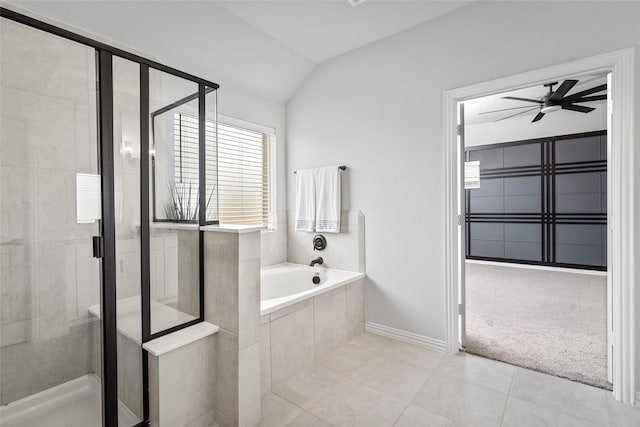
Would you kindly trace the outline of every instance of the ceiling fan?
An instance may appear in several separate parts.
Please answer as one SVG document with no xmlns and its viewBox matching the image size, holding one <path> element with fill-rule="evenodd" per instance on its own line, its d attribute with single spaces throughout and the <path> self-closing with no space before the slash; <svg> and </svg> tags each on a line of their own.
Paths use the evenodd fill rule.
<svg viewBox="0 0 640 427">
<path fill-rule="evenodd" d="M 579 103 L 606 100 L 608 95 L 600 95 L 588 96 L 608 89 L 606 84 L 600 85 L 568 96 L 564 96 L 578 83 L 578 80 L 564 80 L 557 90 L 553 91 L 553 87 L 559 82 L 552 82 L 543 85 L 549 88 L 549 92 L 539 99 L 534 99 L 508 96 L 501 98 L 534 103 L 539 104 L 534 108 L 524 107 L 517 107 L 481 113 L 478 114 L 485 114 L 516 109 L 529 108 L 529 109 L 498 120 L 499 121 L 532 111 L 538 109 L 540 110 L 531 123 L 541 120 L 546 114 L 562 109 L 586 113 L 592 112 L 595 108 L 579 105 Z"/>
</svg>

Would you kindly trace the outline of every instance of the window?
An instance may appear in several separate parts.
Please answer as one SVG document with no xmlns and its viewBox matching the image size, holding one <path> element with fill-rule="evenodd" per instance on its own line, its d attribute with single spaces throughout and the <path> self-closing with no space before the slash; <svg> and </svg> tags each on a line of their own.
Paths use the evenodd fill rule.
<svg viewBox="0 0 640 427">
<path fill-rule="evenodd" d="M 217 154 L 215 148 L 215 123 L 207 120 L 206 129 L 207 170 L 215 170 L 217 155 L 217 168 L 218 216 L 220 223 L 254 225 L 264 226 L 271 229 L 275 228 L 275 133 L 273 129 L 227 117 L 219 116 Z M 176 113 L 174 122 L 175 136 L 175 175 L 176 185 L 186 185 L 190 182 L 196 182 L 191 191 L 197 191 L 198 161 L 197 150 L 198 118 L 180 113 Z M 213 177 L 207 184 L 207 195 L 215 185 L 214 175 L 206 174 Z M 215 209 L 215 203 L 210 203 L 207 209 Z"/>
<path fill-rule="evenodd" d="M 184 113 L 174 113 L 174 154 L 175 198 L 182 200 L 181 206 L 186 211 L 182 214 L 188 218 L 196 219 L 199 182 L 199 175 L 198 118 Z M 216 170 L 215 122 L 207 120 L 205 130 L 206 151 L 205 166 L 207 170 Z M 216 185 L 215 180 L 215 174 L 207 174 L 206 192 L 207 196 L 207 218 L 216 218 L 215 201 L 211 204 Z"/>
</svg>

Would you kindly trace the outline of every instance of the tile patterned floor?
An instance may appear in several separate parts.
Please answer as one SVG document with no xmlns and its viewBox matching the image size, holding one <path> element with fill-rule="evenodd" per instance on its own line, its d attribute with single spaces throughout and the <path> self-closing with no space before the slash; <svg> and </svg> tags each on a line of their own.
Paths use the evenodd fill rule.
<svg viewBox="0 0 640 427">
<path fill-rule="evenodd" d="M 363 334 L 330 353 L 306 370 L 275 385 L 270 393 L 264 394 L 262 402 L 262 427 L 303 426 L 307 427 L 380 426 L 418 427 L 423 426 L 478 426 L 482 427 L 501 426 L 556 426 L 560 427 L 583 426 L 640 427 L 640 409 L 616 402 L 607 391 L 487 359 L 464 354 L 450 356 L 372 334 Z"/>
</svg>

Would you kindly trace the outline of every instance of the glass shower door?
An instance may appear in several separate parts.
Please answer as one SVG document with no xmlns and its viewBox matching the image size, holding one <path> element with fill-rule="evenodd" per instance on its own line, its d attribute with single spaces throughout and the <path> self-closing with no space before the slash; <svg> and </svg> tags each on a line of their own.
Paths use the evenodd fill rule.
<svg viewBox="0 0 640 427">
<path fill-rule="evenodd" d="M 100 310 L 101 286 L 101 261 L 93 256 L 92 237 L 100 234 L 101 210 L 101 180 L 98 157 L 98 109 L 96 53 L 93 48 L 2 18 L 0 60 L 0 215 L 1 266 L 0 271 L 1 306 L 0 312 L 0 423 L 3 427 L 18 426 L 102 426 L 102 398 L 100 377 L 102 352 Z"/>
<path fill-rule="evenodd" d="M 115 245 L 117 328 L 117 363 L 118 427 L 129 427 L 137 424 L 144 419 L 144 396 L 142 334 L 141 294 L 142 256 L 140 189 L 141 165 L 140 106 L 140 64 L 113 55 L 112 59 L 113 93 L 113 156 Z"/>
</svg>

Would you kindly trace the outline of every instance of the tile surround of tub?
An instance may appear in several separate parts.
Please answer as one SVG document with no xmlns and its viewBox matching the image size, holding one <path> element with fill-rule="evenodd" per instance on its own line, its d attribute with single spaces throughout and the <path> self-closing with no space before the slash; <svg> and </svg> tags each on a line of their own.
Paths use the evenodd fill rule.
<svg viewBox="0 0 640 427">
<path fill-rule="evenodd" d="M 346 293 L 346 306 L 348 309 L 346 313 L 347 339 L 351 339 L 365 332 L 365 279 L 361 279 L 347 286 Z"/>
<path fill-rule="evenodd" d="M 352 283 L 263 316 L 260 320 L 261 370 L 262 383 L 261 388 L 263 395 L 285 380 L 304 370 L 328 353 L 344 344 L 347 340 L 364 332 L 364 279 L 360 279 Z"/>
<path fill-rule="evenodd" d="M 261 267 L 265 267 L 286 262 L 287 260 L 287 211 L 277 211 L 277 221 L 276 230 L 265 230 L 261 231 L 261 252 L 260 257 L 261 263 Z"/>
<path fill-rule="evenodd" d="M 324 265 L 330 268 L 359 272 L 365 272 L 365 248 L 364 244 L 365 234 L 365 218 L 363 212 L 349 211 L 343 211 L 341 219 L 341 233 L 316 233 L 294 231 L 295 218 L 293 213 L 289 211 L 287 231 L 287 258 L 289 262 L 306 265 L 313 259 L 320 256 L 324 259 Z M 313 251 L 312 239 L 315 234 L 323 234 L 327 240 L 327 247 L 322 251 Z"/>
<path fill-rule="evenodd" d="M 314 307 L 310 305 L 302 309 L 283 317 L 271 321 L 271 357 L 272 385 L 296 373 L 314 362 Z"/>
<path fill-rule="evenodd" d="M 346 295 L 347 286 L 313 297 L 315 306 L 314 317 L 315 349 L 315 360 L 320 358 L 338 346 L 345 343 L 347 339 L 347 325 L 346 321 L 347 315 Z"/>
</svg>

